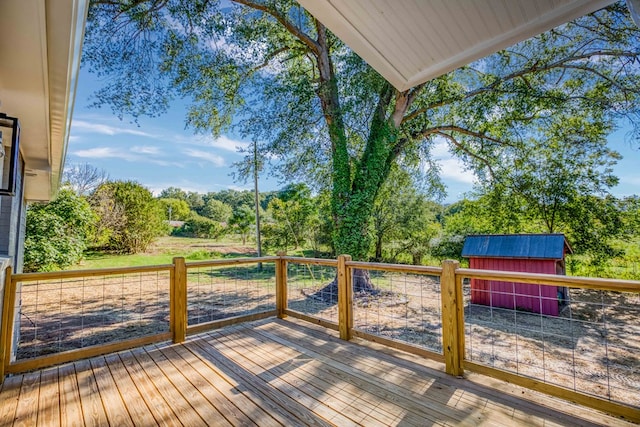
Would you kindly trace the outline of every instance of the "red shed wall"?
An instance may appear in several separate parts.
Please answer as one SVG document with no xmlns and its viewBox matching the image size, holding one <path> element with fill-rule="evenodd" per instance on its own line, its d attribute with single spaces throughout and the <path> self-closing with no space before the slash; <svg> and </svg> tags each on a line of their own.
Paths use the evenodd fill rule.
<svg viewBox="0 0 640 427">
<path fill-rule="evenodd" d="M 559 311 L 558 304 L 557 287 L 518 283 L 472 279 L 471 286 L 471 303 L 513 309 L 517 308 L 533 312 L 557 316 Z M 470 258 L 470 268 L 478 269 L 552 274 L 556 274 L 556 260 L 524 259 L 496 258 Z"/>
</svg>

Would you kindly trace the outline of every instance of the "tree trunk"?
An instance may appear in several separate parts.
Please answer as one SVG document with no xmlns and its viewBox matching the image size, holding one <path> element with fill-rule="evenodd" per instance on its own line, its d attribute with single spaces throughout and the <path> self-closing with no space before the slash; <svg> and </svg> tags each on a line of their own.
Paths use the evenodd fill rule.
<svg viewBox="0 0 640 427">
<path fill-rule="evenodd" d="M 375 254 L 374 258 L 376 262 L 381 262 L 382 258 L 382 234 L 380 233 L 377 237 L 376 239 Z"/>
<path fill-rule="evenodd" d="M 352 281 L 353 293 L 355 296 L 364 294 L 369 295 L 376 295 L 380 293 L 380 290 L 376 289 L 373 284 L 368 270 L 358 269 L 354 269 Z M 338 292 L 337 275 L 331 282 L 318 291 L 310 295 L 311 298 L 322 301 L 329 304 L 336 304 L 338 301 Z"/>
</svg>

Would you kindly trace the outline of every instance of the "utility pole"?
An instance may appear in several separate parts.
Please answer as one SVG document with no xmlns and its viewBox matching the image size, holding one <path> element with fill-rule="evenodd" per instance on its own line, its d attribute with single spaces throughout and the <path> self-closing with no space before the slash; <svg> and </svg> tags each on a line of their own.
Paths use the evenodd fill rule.
<svg viewBox="0 0 640 427">
<path fill-rule="evenodd" d="M 256 233 L 257 253 L 258 257 L 262 257 L 261 248 L 260 224 L 259 205 L 258 176 L 258 164 L 257 145 L 257 141 L 254 141 L 253 150 L 253 167 L 254 189 L 255 214 L 256 226 Z M 258 263 L 258 270 L 262 270 L 262 263 Z"/>
</svg>

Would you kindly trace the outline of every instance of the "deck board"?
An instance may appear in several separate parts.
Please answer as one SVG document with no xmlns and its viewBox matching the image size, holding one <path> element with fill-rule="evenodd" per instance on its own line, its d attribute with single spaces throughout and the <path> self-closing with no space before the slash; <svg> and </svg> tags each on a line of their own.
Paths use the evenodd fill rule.
<svg viewBox="0 0 640 427">
<path fill-rule="evenodd" d="M 58 376 L 58 369 L 56 367 L 43 370 L 41 374 L 39 398 L 37 407 L 38 411 L 38 424 L 41 425 L 56 426 L 60 425 L 60 394 Z"/>
<path fill-rule="evenodd" d="M 81 403 L 79 390 L 74 364 L 66 364 L 58 368 L 58 376 L 60 395 L 60 425 L 76 427 L 85 425 Z M 85 384 L 82 388 L 87 388 Z"/>
<path fill-rule="evenodd" d="M 20 394 L 15 416 L 16 420 L 14 425 L 19 426 L 30 426 L 37 425 L 39 390 L 41 373 L 38 371 L 26 374 L 23 379 L 22 385 L 20 390 Z"/>
<path fill-rule="evenodd" d="M 172 427 L 182 425 L 175 415 L 170 406 L 148 376 L 146 372 L 140 365 L 132 352 L 128 351 L 118 355 L 127 373 L 137 388 L 143 400 L 152 413 L 157 425 Z"/>
<path fill-rule="evenodd" d="M 104 425 L 108 423 L 104 405 L 100 395 L 96 379 L 92 370 L 90 361 L 84 360 L 74 364 L 75 378 L 77 382 L 76 386 L 80 395 L 81 412 L 85 425 Z M 72 372 L 68 376 L 73 377 Z M 71 387 L 75 386 L 72 383 Z"/>
<path fill-rule="evenodd" d="M 438 362 L 358 339 L 347 342 L 338 339 L 336 332 L 295 320 L 264 319 L 246 324 L 235 325 L 190 337 L 184 344 L 160 344 L 135 349 L 7 378 L 0 389 L 0 426 L 37 425 L 41 426 L 126 425 L 204 426 L 209 425 L 248 426 L 384 426 L 465 425 L 510 426 L 514 425 L 555 426 L 633 425 L 620 419 L 479 375 L 470 376 L 471 380 L 452 377 L 445 374 Z"/>
<path fill-rule="evenodd" d="M 3 402 L 0 406 L 0 426 L 8 426 L 12 425 L 15 418 L 17 405 L 18 406 L 20 390 L 22 383 L 23 376 L 15 376 L 6 378 L 0 390 L 0 402 Z"/>
<path fill-rule="evenodd" d="M 110 425 L 115 425 L 125 427 L 131 427 L 134 425 L 129 413 L 126 405 L 111 374 L 109 367 L 106 363 L 104 357 L 97 357 L 90 360 L 89 366 L 85 366 L 78 374 L 79 378 L 79 384 L 82 384 L 80 380 L 80 375 L 85 375 L 90 379 L 92 372 L 99 393 L 91 393 L 91 398 L 100 399 L 103 406 L 107 418 Z M 105 425 L 101 422 L 99 425 Z"/>
</svg>

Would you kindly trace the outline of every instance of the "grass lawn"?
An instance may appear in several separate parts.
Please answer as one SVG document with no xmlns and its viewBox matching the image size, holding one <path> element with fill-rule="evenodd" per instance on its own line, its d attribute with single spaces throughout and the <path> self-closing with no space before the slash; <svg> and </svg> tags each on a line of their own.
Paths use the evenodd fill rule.
<svg viewBox="0 0 640 427">
<path fill-rule="evenodd" d="M 186 257 L 186 262 L 213 259 L 244 257 L 253 257 L 257 255 L 253 241 L 243 246 L 241 240 L 228 237 L 218 240 L 169 236 L 163 236 L 156 240 L 144 253 L 136 254 L 112 254 L 95 251 L 86 251 L 84 260 L 80 264 L 70 267 L 69 270 L 86 269 L 93 269 L 168 264 L 172 263 L 173 257 Z M 298 250 L 288 252 L 294 256 L 313 256 L 310 250 L 305 252 Z"/>
<path fill-rule="evenodd" d="M 95 251 L 86 251 L 84 260 L 79 264 L 69 269 L 92 269 L 152 265 L 172 263 L 172 259 L 179 256 L 184 257 L 189 261 L 237 257 L 248 257 L 256 255 L 255 249 L 249 246 L 243 246 L 241 242 L 229 239 L 221 240 L 200 239 L 169 236 L 163 236 L 155 241 L 144 253 L 136 254 L 112 254 Z"/>
</svg>

